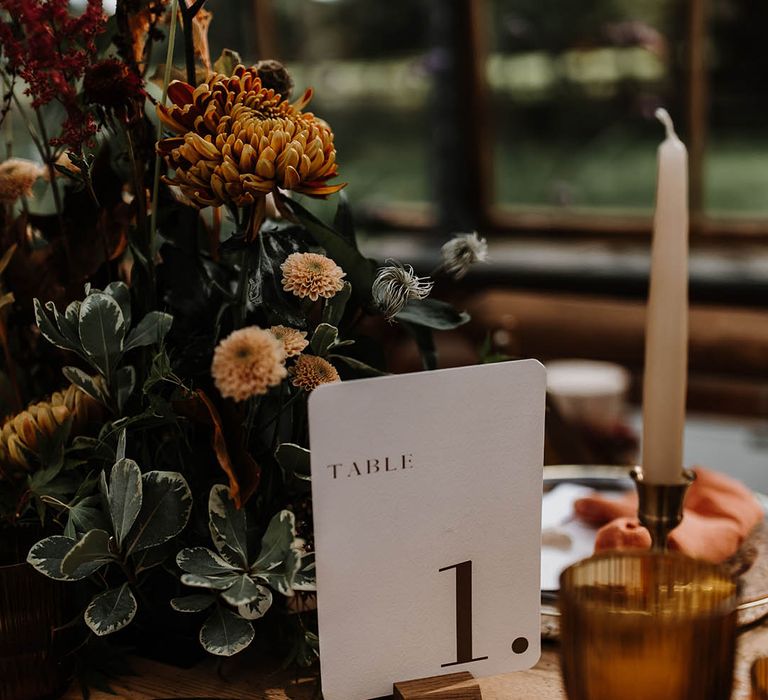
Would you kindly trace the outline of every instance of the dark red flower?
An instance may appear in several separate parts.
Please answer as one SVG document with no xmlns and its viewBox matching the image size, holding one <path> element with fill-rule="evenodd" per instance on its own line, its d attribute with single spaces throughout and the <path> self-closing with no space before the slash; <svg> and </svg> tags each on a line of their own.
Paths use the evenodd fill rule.
<svg viewBox="0 0 768 700">
<path fill-rule="evenodd" d="M 142 79 L 124 62 L 118 59 L 106 59 L 95 64 L 86 70 L 83 82 L 83 96 L 86 103 L 95 105 L 102 122 L 113 120 L 129 123 L 140 115 L 145 96 Z"/>
<path fill-rule="evenodd" d="M 77 150 L 94 135 L 97 127 L 93 115 L 83 108 L 77 93 L 77 85 L 96 53 L 95 39 L 107 26 L 101 0 L 89 0 L 83 13 L 78 16 L 69 14 L 69 0 L 0 0 L 0 10 L 6 11 L 7 19 L 0 20 L 0 44 L 3 50 L 4 68 L 7 73 L 18 76 L 27 83 L 26 93 L 32 98 L 32 106 L 36 109 L 55 100 L 63 105 L 67 114 L 60 135 L 51 139 L 51 144 L 65 144 Z"/>
</svg>

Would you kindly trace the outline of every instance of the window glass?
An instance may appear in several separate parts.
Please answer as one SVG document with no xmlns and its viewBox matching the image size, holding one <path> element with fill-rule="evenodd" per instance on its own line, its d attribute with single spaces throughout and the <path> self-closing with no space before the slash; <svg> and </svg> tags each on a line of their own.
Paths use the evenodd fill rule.
<svg viewBox="0 0 768 700">
<path fill-rule="evenodd" d="M 653 206 L 656 148 L 663 133 L 651 115 L 658 106 L 667 106 L 682 131 L 684 124 L 684 93 L 674 75 L 674 63 L 681 47 L 671 38 L 680 19 L 671 15 L 668 0 L 494 0 L 490 4 L 490 38 L 487 73 L 491 92 L 494 138 L 496 196 L 501 203 L 516 205 L 541 205 L 561 208 L 592 207 L 647 210 Z"/>
<path fill-rule="evenodd" d="M 223 45 L 239 50 L 247 60 L 276 57 L 284 61 L 297 84 L 293 95 L 300 95 L 307 86 L 315 90 L 310 110 L 330 123 L 334 130 L 341 178 L 350 183 L 346 191 L 354 204 L 428 200 L 427 163 L 429 148 L 428 108 L 430 79 L 424 64 L 428 39 L 427 7 L 418 0 L 383 2 L 379 0 L 283 0 L 271 3 L 255 3 L 251 0 L 226 0 L 226 10 L 220 9 L 224 2 L 209 2 L 215 16 L 210 40 L 219 50 Z M 256 4 L 262 5 L 261 11 L 253 11 Z"/>
<path fill-rule="evenodd" d="M 711 4 L 709 49 L 708 53 L 709 99 L 709 124 L 704 176 L 704 202 L 708 213 L 718 215 L 768 215 L 768 94 L 765 89 L 765 27 L 768 22 L 768 6 L 763 2 L 744 0 L 720 0 Z"/>
</svg>

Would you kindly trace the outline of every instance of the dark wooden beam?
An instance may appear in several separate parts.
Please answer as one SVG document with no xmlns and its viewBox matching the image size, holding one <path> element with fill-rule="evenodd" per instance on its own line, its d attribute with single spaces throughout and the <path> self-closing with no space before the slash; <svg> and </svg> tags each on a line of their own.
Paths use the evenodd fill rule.
<svg viewBox="0 0 768 700">
<path fill-rule="evenodd" d="M 688 88 L 687 101 L 689 166 L 690 184 L 691 231 L 694 236 L 700 233 L 705 204 L 704 186 L 705 174 L 705 156 L 708 127 L 708 92 L 707 37 L 709 0 L 688 0 L 686 67 Z"/>
<path fill-rule="evenodd" d="M 438 214 L 437 224 L 441 234 L 484 227 L 493 191 L 491 155 L 488 127 L 488 92 L 485 78 L 488 28 L 486 19 L 487 3 L 483 0 L 431 0 L 431 66 L 434 78 L 432 105 L 432 168 L 431 177 Z"/>
<path fill-rule="evenodd" d="M 279 59 L 279 48 L 273 4 L 273 0 L 253 0 L 253 14 L 255 54 L 259 60 L 270 59 Z"/>
</svg>

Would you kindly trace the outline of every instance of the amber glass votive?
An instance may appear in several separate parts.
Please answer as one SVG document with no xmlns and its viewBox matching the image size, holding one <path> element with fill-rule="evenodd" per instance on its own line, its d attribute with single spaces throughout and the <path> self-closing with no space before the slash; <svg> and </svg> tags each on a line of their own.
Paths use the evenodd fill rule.
<svg viewBox="0 0 768 700">
<path fill-rule="evenodd" d="M 751 669 L 751 700 L 768 700 L 768 657 L 760 657 L 753 662 Z"/>
<path fill-rule="evenodd" d="M 603 553 L 577 563 L 564 571 L 560 581 L 561 635 L 561 668 L 568 699 L 573 700 L 728 700 L 732 691 L 736 628 L 736 583 L 721 567 L 677 554 L 633 551 Z"/>
</svg>

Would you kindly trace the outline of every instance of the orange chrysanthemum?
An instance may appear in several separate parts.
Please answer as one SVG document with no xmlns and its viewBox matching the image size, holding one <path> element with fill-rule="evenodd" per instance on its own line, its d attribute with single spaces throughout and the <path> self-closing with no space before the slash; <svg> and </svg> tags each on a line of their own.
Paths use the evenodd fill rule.
<svg viewBox="0 0 768 700">
<path fill-rule="evenodd" d="M 29 405 L 24 411 L 7 419 L 0 430 L 0 480 L 4 476 L 9 479 L 28 470 L 32 467 L 29 457 L 37 453 L 42 442 L 53 437 L 56 432 L 66 421 L 71 420 L 70 436 L 83 435 L 88 425 L 100 419 L 103 411 L 103 406 L 95 399 L 86 394 L 74 385 L 70 385 L 65 391 L 53 393 L 50 399 Z"/>
<path fill-rule="evenodd" d="M 289 369 L 292 384 L 296 387 L 301 388 L 307 391 L 311 391 L 323 384 L 333 383 L 341 381 L 340 377 L 336 369 L 327 361 L 321 357 L 310 355 L 300 355 L 293 366 Z"/>
<path fill-rule="evenodd" d="M 325 197 L 340 190 L 344 184 L 330 185 L 326 182 L 337 175 L 336 153 L 331 129 L 325 122 L 302 110 L 312 97 L 309 89 L 298 102 L 291 104 L 272 89 L 264 89 L 256 67 L 249 68 L 239 65 L 231 77 L 218 74 L 212 75 L 207 82 L 195 88 L 184 82 L 174 81 L 167 90 L 172 106 L 158 106 L 159 117 L 177 136 L 161 140 L 157 146 L 158 151 L 175 170 L 175 179 L 168 181 L 179 186 L 185 196 L 199 207 L 229 204 L 241 207 L 262 203 L 266 194 L 278 188 L 295 191 L 314 197 Z"/>
<path fill-rule="evenodd" d="M 313 253 L 293 253 L 281 264 L 283 289 L 301 298 L 309 297 L 313 301 L 317 301 L 318 297 L 330 298 L 343 289 L 343 278 L 346 274 L 337 264 L 324 255 Z"/>
<path fill-rule="evenodd" d="M 270 387 L 278 384 L 286 377 L 285 354 L 282 343 L 269 331 L 253 326 L 234 331 L 215 348 L 211 371 L 216 386 L 224 398 L 232 398 L 236 401 L 242 401 L 257 395 L 265 394 Z"/>
<path fill-rule="evenodd" d="M 300 354 L 310 343 L 306 340 L 307 333 L 302 331 L 281 325 L 271 326 L 270 331 L 283 345 L 287 357 L 293 357 Z"/>
</svg>

